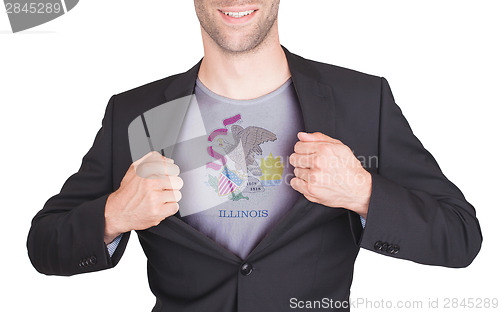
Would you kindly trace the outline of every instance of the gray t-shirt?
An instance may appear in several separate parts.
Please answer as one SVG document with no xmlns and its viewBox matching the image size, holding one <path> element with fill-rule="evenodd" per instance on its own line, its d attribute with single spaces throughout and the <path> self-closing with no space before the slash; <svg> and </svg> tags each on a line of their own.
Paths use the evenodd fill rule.
<svg viewBox="0 0 500 312">
<path fill-rule="evenodd" d="M 197 79 L 195 91 L 195 101 L 189 108 L 180 131 L 178 142 L 192 138 L 194 128 L 205 129 L 208 138 L 195 151 L 191 145 L 190 149 L 179 146 L 173 155 L 174 162 L 179 166 L 184 185 L 181 190 L 182 198 L 179 202 L 182 219 L 187 223 L 239 257 L 244 259 L 292 206 L 300 194 L 291 187 L 289 182 L 293 176 L 293 168 L 288 161 L 297 140 L 297 133 L 305 130 L 299 104 L 291 79 L 273 92 L 252 100 L 234 100 L 213 93 Z M 186 172 L 183 168 L 191 168 L 187 163 L 194 153 L 207 153 L 212 160 L 202 167 Z"/>
</svg>

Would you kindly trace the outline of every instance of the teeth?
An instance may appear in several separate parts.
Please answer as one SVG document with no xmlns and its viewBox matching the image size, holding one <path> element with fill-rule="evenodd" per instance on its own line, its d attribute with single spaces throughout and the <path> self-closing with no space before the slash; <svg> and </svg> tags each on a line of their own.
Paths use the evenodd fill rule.
<svg viewBox="0 0 500 312">
<path fill-rule="evenodd" d="M 249 11 L 237 12 L 223 12 L 225 15 L 230 16 L 236 18 L 240 18 L 251 14 L 256 10 L 247 10 Z"/>
</svg>

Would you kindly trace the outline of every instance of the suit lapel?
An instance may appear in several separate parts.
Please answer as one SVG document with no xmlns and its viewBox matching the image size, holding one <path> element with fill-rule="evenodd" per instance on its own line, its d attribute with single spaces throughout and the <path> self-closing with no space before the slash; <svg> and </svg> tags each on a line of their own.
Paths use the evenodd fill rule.
<svg viewBox="0 0 500 312">
<path fill-rule="evenodd" d="M 327 85 L 321 82 L 321 76 L 316 70 L 311 67 L 309 62 L 301 57 L 291 53 L 284 47 L 282 47 L 286 54 L 291 74 L 294 87 L 298 97 L 303 116 L 305 128 L 306 132 L 322 132 L 333 137 L 335 125 L 335 104 L 331 88 Z"/>
<path fill-rule="evenodd" d="M 202 60 L 201 60 L 190 69 L 184 73 L 179 74 L 167 87 L 164 92 L 165 98 L 165 102 L 172 101 L 181 97 L 190 95 L 195 93 L 194 91 L 196 80 Z"/>
<path fill-rule="evenodd" d="M 319 73 L 315 72 L 303 58 L 289 52 L 283 45 L 282 47 L 286 55 L 294 87 L 298 98 L 302 113 L 306 132 L 321 132 L 334 137 L 334 109 L 335 105 L 331 89 L 326 85 L 321 83 Z M 304 217 L 309 211 L 312 205 L 301 193 L 298 198 L 287 213 L 263 239 L 259 243 L 247 258 L 256 257 L 267 249 L 272 247 L 272 243 L 290 229 L 296 222 Z"/>
<path fill-rule="evenodd" d="M 282 46 L 286 56 L 291 74 L 294 87 L 298 97 L 306 132 L 313 132 L 318 131 L 334 137 L 335 122 L 335 104 L 332 90 L 329 86 L 321 82 L 321 75 L 311 67 L 309 62 L 301 57 L 289 52 L 286 48 Z M 288 212 L 264 238 L 250 254 L 249 258 L 255 256 L 271 246 L 273 242 L 282 235 L 308 212 L 312 204 L 301 194 Z M 164 93 L 166 102 L 185 96 L 193 94 L 198 73 L 202 60 L 185 73 L 179 75 L 166 89 Z M 200 243 L 207 242 L 207 237 L 180 219 L 179 212 L 174 216 L 164 220 L 170 225 L 187 231 L 186 236 L 195 238 Z M 220 254 L 232 261 L 240 259 L 219 245 L 213 242 L 212 246 L 217 249 Z M 169 129 L 169 131 L 180 131 L 180 129 Z"/>
</svg>

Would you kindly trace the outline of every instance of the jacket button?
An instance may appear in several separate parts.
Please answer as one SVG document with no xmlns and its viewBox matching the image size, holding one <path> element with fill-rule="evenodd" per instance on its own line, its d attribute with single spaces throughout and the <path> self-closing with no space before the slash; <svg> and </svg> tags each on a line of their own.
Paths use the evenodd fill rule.
<svg viewBox="0 0 500 312">
<path fill-rule="evenodd" d="M 81 268 L 84 268 L 88 266 L 87 262 L 85 261 L 88 259 L 81 259 L 79 265 Z"/>
<path fill-rule="evenodd" d="M 389 244 L 386 242 L 384 242 L 381 247 L 381 250 L 385 252 L 387 251 Z"/>
<path fill-rule="evenodd" d="M 387 252 L 391 254 L 395 253 L 394 252 L 394 246 L 395 245 L 389 244 L 387 248 Z"/>
<path fill-rule="evenodd" d="M 381 241 L 377 241 L 374 245 L 374 249 L 377 250 L 381 250 L 382 246 L 382 242 Z"/>
<path fill-rule="evenodd" d="M 91 256 L 89 259 L 90 265 L 95 265 L 97 261 L 96 257 L 95 256 Z"/>
<path fill-rule="evenodd" d="M 399 252 L 400 248 L 398 245 L 393 245 L 393 254 L 397 254 Z"/>
<path fill-rule="evenodd" d="M 241 265 L 240 270 L 241 274 L 245 276 L 247 276 L 251 274 L 253 270 L 253 268 L 251 264 L 249 263 L 245 263 Z"/>
</svg>

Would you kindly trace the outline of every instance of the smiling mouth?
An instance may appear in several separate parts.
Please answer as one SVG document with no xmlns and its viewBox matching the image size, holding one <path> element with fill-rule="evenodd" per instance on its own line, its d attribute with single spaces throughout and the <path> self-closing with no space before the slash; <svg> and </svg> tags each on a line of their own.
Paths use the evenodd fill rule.
<svg viewBox="0 0 500 312">
<path fill-rule="evenodd" d="M 227 12 L 219 10 L 219 11 L 227 16 L 229 16 L 235 18 L 241 18 L 250 15 L 256 11 L 258 10 L 250 10 L 238 12 Z"/>
</svg>

